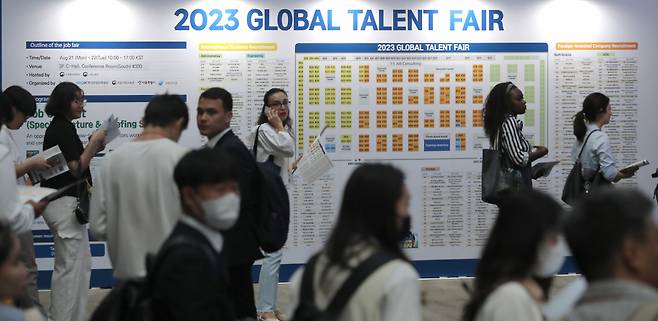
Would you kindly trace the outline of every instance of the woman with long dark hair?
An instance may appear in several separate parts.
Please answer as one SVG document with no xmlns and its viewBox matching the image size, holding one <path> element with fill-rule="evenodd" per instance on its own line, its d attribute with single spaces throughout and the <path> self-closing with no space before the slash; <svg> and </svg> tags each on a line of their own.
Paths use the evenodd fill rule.
<svg viewBox="0 0 658 321">
<path fill-rule="evenodd" d="M 516 117 L 526 112 L 526 103 L 520 89 L 511 82 L 504 82 L 494 86 L 487 97 L 483 113 L 484 117 L 484 130 L 494 148 L 501 150 L 505 158 L 507 167 L 518 173 L 517 186 L 512 187 L 516 190 L 532 188 L 531 175 L 531 162 L 546 155 L 549 150 L 543 146 L 532 146 L 522 133 L 523 122 Z"/>
<path fill-rule="evenodd" d="M 537 282 L 537 278 L 543 279 L 552 277 L 559 270 L 567 253 L 567 247 L 561 232 L 560 224 L 562 213 L 562 207 L 548 195 L 533 191 L 527 191 L 520 193 L 513 193 L 504 198 L 499 207 L 499 212 L 481 256 L 476 270 L 473 294 L 464 309 L 462 321 L 543 321 L 540 305 L 547 297 L 547 291 Z"/>
<path fill-rule="evenodd" d="M 85 317 L 90 277 L 91 261 L 87 225 L 77 219 L 76 214 L 78 191 L 74 187 L 50 203 L 42 215 L 53 234 L 55 254 L 54 270 L 52 277 L 50 315 L 53 320 L 83 320 Z M 58 145 L 67 163 L 69 171 L 41 182 L 42 187 L 59 189 L 84 178 L 91 185 L 89 165 L 94 155 L 103 148 L 103 144 L 106 134 L 106 130 L 97 130 L 90 136 L 88 144 L 84 147 L 78 135 L 74 121 L 82 116 L 86 102 L 83 91 L 75 84 L 70 82 L 62 82 L 53 89 L 45 108 L 45 113 L 53 118 L 45 132 L 43 146 L 44 151 Z"/>
<path fill-rule="evenodd" d="M 592 182 L 596 181 L 596 185 L 605 185 L 611 182 L 616 182 L 622 179 L 632 177 L 637 169 L 622 172 L 617 169 L 616 164 L 611 148 L 608 136 L 601 129 L 610 122 L 612 115 L 612 108 L 610 104 L 610 100 L 606 95 L 596 92 L 590 94 L 584 99 L 582 110 L 577 113 L 574 117 L 573 124 L 573 132 L 577 139 L 577 141 L 572 151 L 572 156 L 575 161 L 580 154 L 580 161 L 582 165 L 582 175 L 585 180 Z"/>
<path fill-rule="evenodd" d="M 263 162 L 270 161 L 280 168 L 280 174 L 284 183 L 288 183 L 289 173 L 291 169 L 291 159 L 294 155 L 294 141 L 289 107 L 290 103 L 286 91 L 280 88 L 272 88 L 265 93 L 263 100 L 263 104 L 257 124 L 251 128 L 247 141 L 252 143 L 249 147 L 254 147 L 252 142 L 257 142 L 257 155 L 255 155 L 257 162 Z"/>
<path fill-rule="evenodd" d="M 416 321 L 421 319 L 420 288 L 417 274 L 400 247 L 400 241 L 410 229 L 409 203 L 410 197 L 401 171 L 389 165 L 377 164 L 366 164 L 358 167 L 351 175 L 346 185 L 336 224 L 326 244 L 315 261 L 313 280 L 314 305 L 321 310 L 324 310 L 348 277 L 360 264 L 376 253 L 383 252 L 396 258 L 377 269 L 361 284 L 336 320 L 359 320 L 363 321 L 396 320 Z M 300 284 L 303 273 L 303 268 L 293 275 L 291 308 L 293 312 L 301 300 L 300 295 Z"/>
<path fill-rule="evenodd" d="M 287 93 L 282 88 L 273 88 L 264 93 L 263 104 L 257 125 L 253 127 L 247 141 L 256 143 L 256 162 L 269 162 L 270 168 L 277 171 L 286 186 L 289 180 L 289 172 L 291 168 L 290 161 L 294 154 L 294 141 L 292 135 L 291 121 L 289 115 L 289 102 Z M 256 304 L 258 319 L 268 321 L 279 321 L 282 317 L 276 308 L 277 296 L 277 291 L 282 254 L 282 250 L 264 254 L 259 277 L 259 292 Z"/>
</svg>

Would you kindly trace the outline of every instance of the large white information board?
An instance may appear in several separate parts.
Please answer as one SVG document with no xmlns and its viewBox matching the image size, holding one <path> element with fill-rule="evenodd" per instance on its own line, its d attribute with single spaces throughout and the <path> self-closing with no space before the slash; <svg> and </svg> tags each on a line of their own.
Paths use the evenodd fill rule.
<svg viewBox="0 0 658 321">
<path fill-rule="evenodd" d="M 90 1 L 2 0 L 2 88 L 16 84 L 28 89 L 38 100 L 38 113 L 14 134 L 27 157 L 42 151 L 43 134 L 50 120 L 42 109 L 56 83 L 72 80 L 84 90 L 88 101 L 87 110 L 75 123 L 80 137 L 86 137 L 113 113 L 117 117 L 121 135 L 108 146 L 108 152 L 141 132 L 139 121 L 151 95 L 167 92 L 184 96 L 193 118 L 180 143 L 195 148 L 203 143 L 193 121 L 199 93 L 212 86 L 226 87 L 235 97 L 233 129 L 242 138 L 256 122 L 264 93 L 273 86 L 288 90 L 298 155 L 304 152 L 327 125 L 320 140 L 334 167 L 311 185 L 292 175 L 290 187 L 292 211 L 290 235 L 284 254 L 283 280 L 325 242 L 333 224 L 344 184 L 354 167 L 363 162 L 387 162 L 404 170 L 411 193 L 412 231 L 416 238 L 405 243 L 422 276 L 469 275 L 495 216 L 495 208 L 480 201 L 481 149 L 489 146 L 482 129 L 481 108 L 492 85 L 511 80 L 523 91 L 529 110 L 519 118 L 524 121 L 524 134 L 535 144 L 549 147 L 547 159 L 561 162 L 548 178 L 535 181 L 535 187 L 558 196 L 571 165 L 572 134 L 571 119 L 588 93 L 600 91 L 612 98 L 613 120 L 604 130 L 609 134 L 619 166 L 644 158 L 653 163 L 622 184 L 638 187 L 649 195 L 657 182 L 648 177 L 658 163 L 658 112 L 652 95 L 658 82 L 658 40 L 655 36 L 657 2 L 650 0 L 633 1 L 632 6 L 621 0 L 589 1 L 384 1 L 367 3 L 335 1 L 137 1 L 115 0 Z M 53 264 L 52 237 L 42 220 L 34 228 L 38 262 L 44 287 Z M 92 242 L 93 286 L 107 286 L 111 281 L 110 263 L 103 242 Z M 102 163 L 102 157 L 96 158 L 94 167 Z"/>
</svg>

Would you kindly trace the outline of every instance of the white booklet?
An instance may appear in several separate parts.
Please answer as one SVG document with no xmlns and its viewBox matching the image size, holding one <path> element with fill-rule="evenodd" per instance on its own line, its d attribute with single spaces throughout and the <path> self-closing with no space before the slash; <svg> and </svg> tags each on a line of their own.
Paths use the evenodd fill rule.
<svg viewBox="0 0 658 321">
<path fill-rule="evenodd" d="M 645 160 L 641 160 L 641 161 L 636 162 L 625 167 L 619 170 L 621 172 L 629 172 L 634 171 L 640 168 L 649 164 L 649 161 Z"/>
<path fill-rule="evenodd" d="M 41 170 L 33 170 L 28 173 L 33 184 L 36 184 L 44 180 L 46 180 L 61 174 L 65 172 L 69 171 L 68 165 L 66 160 L 59 147 L 57 145 L 31 157 L 41 157 L 48 161 L 52 168 Z"/>
<path fill-rule="evenodd" d="M 50 188 L 31 186 L 19 185 L 17 187 L 19 199 L 21 203 L 25 203 L 30 200 L 35 202 L 39 202 L 40 200 L 44 199 L 49 195 L 56 192 L 57 190 Z"/>
<path fill-rule="evenodd" d="M 99 129 L 103 129 L 107 130 L 107 133 L 103 143 L 105 145 L 109 144 L 111 141 L 118 137 L 121 133 L 119 129 L 118 118 L 111 114 L 109 118 L 105 120 L 99 128 Z"/>
<path fill-rule="evenodd" d="M 327 155 L 319 139 L 324 129 L 316 139 L 304 153 L 298 164 L 296 172 L 302 177 L 305 183 L 310 183 L 321 177 L 333 167 L 333 164 Z"/>
<path fill-rule="evenodd" d="M 43 200 L 47 201 L 51 201 L 59 197 L 70 190 L 86 183 L 86 179 L 80 179 L 57 190 L 56 189 L 48 188 L 37 186 L 33 186 L 21 185 L 17 186 L 19 200 L 23 203 L 31 200 L 35 202 L 38 202 Z"/>
</svg>

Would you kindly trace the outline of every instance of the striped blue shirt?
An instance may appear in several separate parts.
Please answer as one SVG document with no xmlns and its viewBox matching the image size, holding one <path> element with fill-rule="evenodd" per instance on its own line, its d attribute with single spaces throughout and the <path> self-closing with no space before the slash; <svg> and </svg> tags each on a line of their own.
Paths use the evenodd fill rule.
<svg viewBox="0 0 658 321">
<path fill-rule="evenodd" d="M 591 133 L 589 138 L 580 158 L 582 166 L 582 174 L 584 179 L 590 179 L 596 172 L 599 167 L 603 177 L 612 182 L 615 178 L 618 172 L 610 144 L 608 136 L 605 132 L 601 131 L 597 125 L 593 124 L 588 124 L 586 134 L 583 140 Z M 572 159 L 575 162 L 582 147 L 582 142 L 577 142 L 572 151 Z M 595 129 L 597 131 L 592 133 Z"/>
</svg>

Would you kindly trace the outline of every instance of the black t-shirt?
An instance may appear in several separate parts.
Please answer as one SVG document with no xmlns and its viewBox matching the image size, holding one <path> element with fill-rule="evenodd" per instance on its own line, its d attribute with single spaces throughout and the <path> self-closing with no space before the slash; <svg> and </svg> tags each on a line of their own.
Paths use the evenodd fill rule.
<svg viewBox="0 0 658 321">
<path fill-rule="evenodd" d="M 83 145 L 78 135 L 74 124 L 63 117 L 55 116 L 46 130 L 43 145 L 43 151 L 58 145 L 63 155 L 67 162 L 75 161 L 79 161 L 84 149 Z M 77 178 L 68 171 L 57 176 L 51 178 L 42 182 L 40 186 L 51 188 L 58 189 L 75 182 Z M 61 196 L 70 196 L 77 197 L 77 193 L 76 189 L 71 189 Z M 88 168 L 82 175 L 91 183 L 91 175 Z"/>
</svg>

